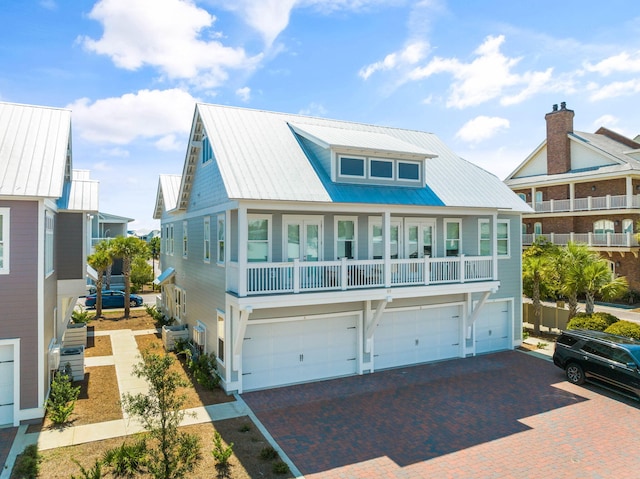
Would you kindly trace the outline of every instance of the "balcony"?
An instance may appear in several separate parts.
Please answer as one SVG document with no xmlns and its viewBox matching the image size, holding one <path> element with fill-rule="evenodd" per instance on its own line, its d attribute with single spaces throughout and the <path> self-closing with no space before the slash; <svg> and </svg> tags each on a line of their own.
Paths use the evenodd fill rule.
<svg viewBox="0 0 640 479">
<path fill-rule="evenodd" d="M 640 195 L 636 195 L 630 196 L 630 201 L 626 195 L 608 195 L 606 196 L 569 199 L 553 200 L 538 202 L 532 205 L 536 213 L 549 213 L 572 212 L 610 210 L 627 209 L 636 209 L 640 208 Z"/>
<path fill-rule="evenodd" d="M 583 243 L 595 248 L 631 248 L 640 246 L 634 233 L 607 233 L 603 234 L 587 233 L 570 233 L 566 234 L 552 233 L 547 234 L 522 234 L 522 246 L 529 246 L 539 237 L 543 237 L 554 244 L 562 246 L 567 245 L 568 242 Z"/>
<path fill-rule="evenodd" d="M 465 283 L 470 282 L 494 281 L 494 262 L 492 257 L 485 256 L 471 257 L 461 255 L 456 257 L 407 259 L 389 259 L 389 272 L 385 271 L 385 260 L 348 260 L 312 262 L 262 263 L 248 263 L 242 275 L 238 262 L 229 263 L 227 281 L 229 291 L 244 296 L 270 294 L 295 294 L 309 292 L 341 291 L 368 288 L 383 288 Z M 242 288 L 240 277 L 244 277 Z"/>
</svg>

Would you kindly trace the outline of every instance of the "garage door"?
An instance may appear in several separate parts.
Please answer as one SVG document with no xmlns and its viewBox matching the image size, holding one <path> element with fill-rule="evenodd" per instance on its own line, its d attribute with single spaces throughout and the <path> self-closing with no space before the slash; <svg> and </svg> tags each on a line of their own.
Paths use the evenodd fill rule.
<svg viewBox="0 0 640 479">
<path fill-rule="evenodd" d="M 14 368 L 13 345 L 0 345 L 0 425 L 12 424 L 14 419 L 13 417 L 14 405 Z"/>
<path fill-rule="evenodd" d="M 382 369 L 452 358 L 460 356 L 461 347 L 460 342 L 460 306 L 452 306 L 398 311 L 386 310 L 374 334 L 374 365 L 376 369 Z"/>
<path fill-rule="evenodd" d="M 500 301 L 496 302 L 486 303 L 483 307 L 475 323 L 475 350 L 476 354 L 511 349 L 512 345 L 510 331 L 511 312 L 510 309 L 511 301 Z"/>
<path fill-rule="evenodd" d="M 251 390 L 354 374 L 357 372 L 357 333 L 358 315 L 248 325 L 243 345 L 243 390 Z"/>
</svg>

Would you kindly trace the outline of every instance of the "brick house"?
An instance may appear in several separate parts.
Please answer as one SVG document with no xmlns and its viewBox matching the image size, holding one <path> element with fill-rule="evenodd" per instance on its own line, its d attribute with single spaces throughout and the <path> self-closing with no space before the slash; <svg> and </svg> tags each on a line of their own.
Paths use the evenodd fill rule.
<svg viewBox="0 0 640 479">
<path fill-rule="evenodd" d="M 640 290 L 640 264 L 638 260 L 639 243 L 636 237 L 640 212 L 640 137 L 630 139 L 603 127 L 592 133 L 573 131 L 574 111 L 567 109 L 564 101 L 560 106 L 554 105 L 552 111 L 545 115 L 547 135 L 545 140 L 505 179 L 505 183 L 536 211 L 523 215 L 522 236 L 524 248 L 541 235 L 556 244 L 565 245 L 570 241 L 585 243 L 602 254 L 615 274 L 628 277 L 631 290 Z"/>
</svg>

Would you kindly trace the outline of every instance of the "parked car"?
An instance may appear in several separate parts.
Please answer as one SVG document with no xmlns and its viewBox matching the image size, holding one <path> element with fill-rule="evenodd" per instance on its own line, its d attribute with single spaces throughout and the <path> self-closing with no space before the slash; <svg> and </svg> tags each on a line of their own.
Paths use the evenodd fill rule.
<svg viewBox="0 0 640 479">
<path fill-rule="evenodd" d="M 636 399 L 640 399 L 640 341 L 625 337 L 597 331 L 583 330 L 571 330 L 563 332 L 557 341 L 553 357 L 554 364 L 565 370 L 567 379 L 571 383 L 579 385 L 587 381 L 599 384 L 619 391 Z"/>
<path fill-rule="evenodd" d="M 103 290 L 102 295 L 102 308 L 124 308 L 125 295 L 123 291 Z M 142 306 L 143 302 L 143 298 L 141 296 L 134 294 L 130 294 L 130 307 Z M 86 296 L 85 301 L 85 307 L 95 307 L 96 303 L 96 293 Z"/>
</svg>

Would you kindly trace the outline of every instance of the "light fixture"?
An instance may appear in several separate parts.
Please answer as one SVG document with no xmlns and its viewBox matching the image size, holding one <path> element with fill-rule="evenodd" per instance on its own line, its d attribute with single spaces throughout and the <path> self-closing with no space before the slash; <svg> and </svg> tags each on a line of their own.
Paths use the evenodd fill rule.
<svg viewBox="0 0 640 479">
<path fill-rule="evenodd" d="M 621 264 L 620 261 L 617 261 L 615 264 L 616 267 L 620 267 Z"/>
<path fill-rule="evenodd" d="M 592 191 L 595 191 L 596 190 L 596 186 L 594 184 L 591 188 Z"/>
<path fill-rule="evenodd" d="M 617 226 L 618 224 L 619 226 L 619 220 L 615 220 L 614 224 Z"/>
</svg>

